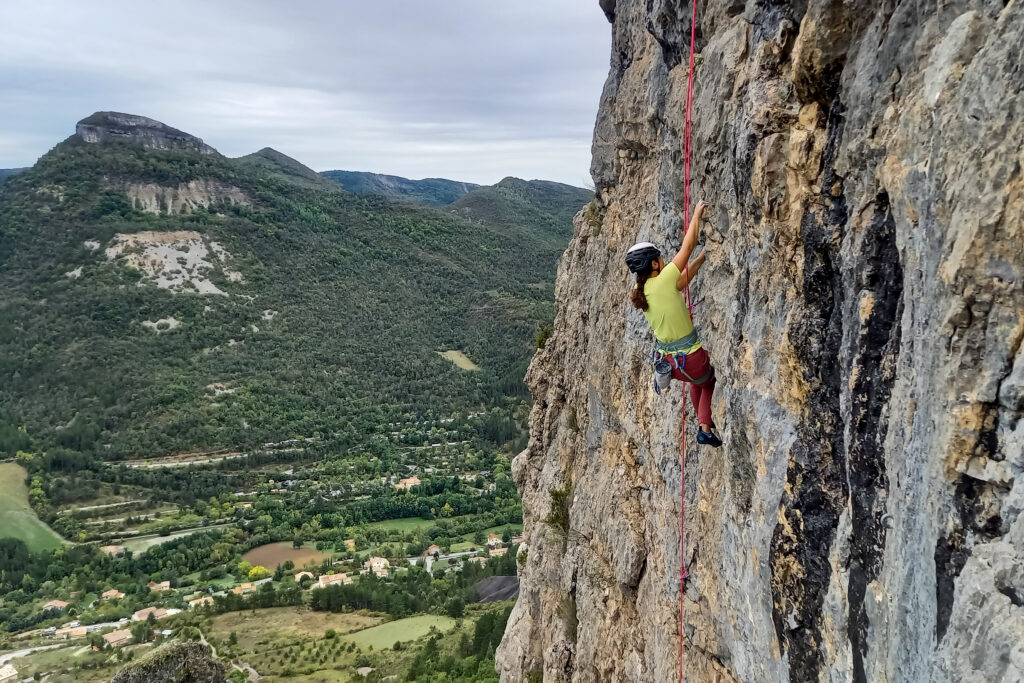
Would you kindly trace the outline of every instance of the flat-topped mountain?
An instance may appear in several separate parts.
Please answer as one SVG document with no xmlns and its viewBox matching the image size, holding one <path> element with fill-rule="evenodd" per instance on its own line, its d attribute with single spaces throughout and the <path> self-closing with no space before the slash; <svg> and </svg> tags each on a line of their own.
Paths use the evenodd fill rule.
<svg viewBox="0 0 1024 683">
<path fill-rule="evenodd" d="M 134 142 L 147 149 L 162 150 L 174 149 L 194 151 L 203 154 L 217 154 L 216 150 L 205 143 L 199 138 L 147 117 L 117 112 L 97 112 L 77 123 L 76 136 L 88 143 L 98 143 L 114 141 Z"/>
</svg>

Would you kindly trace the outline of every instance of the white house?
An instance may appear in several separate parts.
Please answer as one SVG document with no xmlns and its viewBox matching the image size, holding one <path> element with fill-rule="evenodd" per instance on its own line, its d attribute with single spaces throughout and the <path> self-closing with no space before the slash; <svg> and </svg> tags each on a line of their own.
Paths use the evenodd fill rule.
<svg viewBox="0 0 1024 683">
<path fill-rule="evenodd" d="M 379 577 L 387 577 L 390 565 L 390 563 L 386 558 L 378 557 L 372 557 L 366 561 L 363 566 L 367 569 L 371 571 Z"/>
</svg>

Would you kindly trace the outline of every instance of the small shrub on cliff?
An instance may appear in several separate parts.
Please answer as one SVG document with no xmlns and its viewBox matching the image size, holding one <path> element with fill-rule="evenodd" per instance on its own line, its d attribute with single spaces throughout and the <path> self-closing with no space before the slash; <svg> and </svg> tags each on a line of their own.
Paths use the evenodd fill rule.
<svg viewBox="0 0 1024 683">
<path fill-rule="evenodd" d="M 550 512 L 543 522 L 556 531 L 563 535 L 567 534 L 569 527 L 569 507 L 572 501 L 573 495 L 573 488 L 571 483 L 567 483 L 562 489 L 554 489 L 548 490 L 551 498 Z"/>
<path fill-rule="evenodd" d="M 544 349 L 547 341 L 553 333 L 553 329 L 551 325 L 546 323 L 541 323 L 535 336 L 534 340 L 536 349 Z"/>
</svg>

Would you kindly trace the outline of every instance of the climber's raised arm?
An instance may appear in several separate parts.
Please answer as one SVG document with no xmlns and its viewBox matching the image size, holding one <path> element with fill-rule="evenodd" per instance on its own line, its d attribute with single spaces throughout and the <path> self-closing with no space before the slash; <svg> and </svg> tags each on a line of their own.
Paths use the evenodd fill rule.
<svg viewBox="0 0 1024 683">
<path fill-rule="evenodd" d="M 699 230 L 700 222 L 707 205 L 703 200 L 697 204 L 684 238 L 680 249 L 673 259 L 673 262 L 682 273 L 693 252 L 696 246 L 699 235 Z"/>
<path fill-rule="evenodd" d="M 682 291 L 693 279 L 705 261 L 706 249 L 686 265 L 681 271 L 676 282 L 676 289 Z"/>
</svg>

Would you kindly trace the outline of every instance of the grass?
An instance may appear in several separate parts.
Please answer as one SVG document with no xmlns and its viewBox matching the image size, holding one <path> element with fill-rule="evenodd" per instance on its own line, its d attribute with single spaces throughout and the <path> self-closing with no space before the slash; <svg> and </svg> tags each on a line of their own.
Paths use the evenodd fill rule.
<svg viewBox="0 0 1024 683">
<path fill-rule="evenodd" d="M 437 523 L 433 520 L 428 520 L 418 517 L 413 517 L 409 518 L 393 519 L 374 522 L 365 525 L 369 528 L 404 531 L 415 531 Z"/>
<path fill-rule="evenodd" d="M 64 542 L 62 538 L 40 520 L 30 506 L 28 500 L 28 490 L 24 482 L 27 473 L 21 466 L 15 463 L 0 464 L 0 537 L 12 537 L 22 539 L 31 550 L 37 552 L 58 547 Z"/>
<path fill-rule="evenodd" d="M 450 351 L 438 352 L 438 354 L 454 363 L 458 367 L 464 370 L 468 370 L 473 371 L 481 368 L 468 358 L 462 351 L 456 350 L 448 350 Z"/>
<path fill-rule="evenodd" d="M 408 641 L 417 639 L 428 634 L 433 626 L 444 632 L 452 629 L 456 623 L 454 619 L 448 617 L 436 615 L 420 615 L 390 622 L 366 629 L 345 637 L 346 640 L 353 642 L 359 647 L 365 650 L 371 647 L 375 650 L 390 648 L 397 641 Z"/>
<path fill-rule="evenodd" d="M 299 607 L 280 607 L 224 613 L 213 618 L 212 634 L 222 640 L 227 640 L 231 632 L 236 632 L 239 647 L 244 650 L 258 650 L 265 652 L 281 642 L 312 637 L 322 639 L 327 629 L 334 629 L 339 635 L 375 626 L 381 622 L 381 617 L 364 612 L 342 613 L 318 612 Z"/>
</svg>

